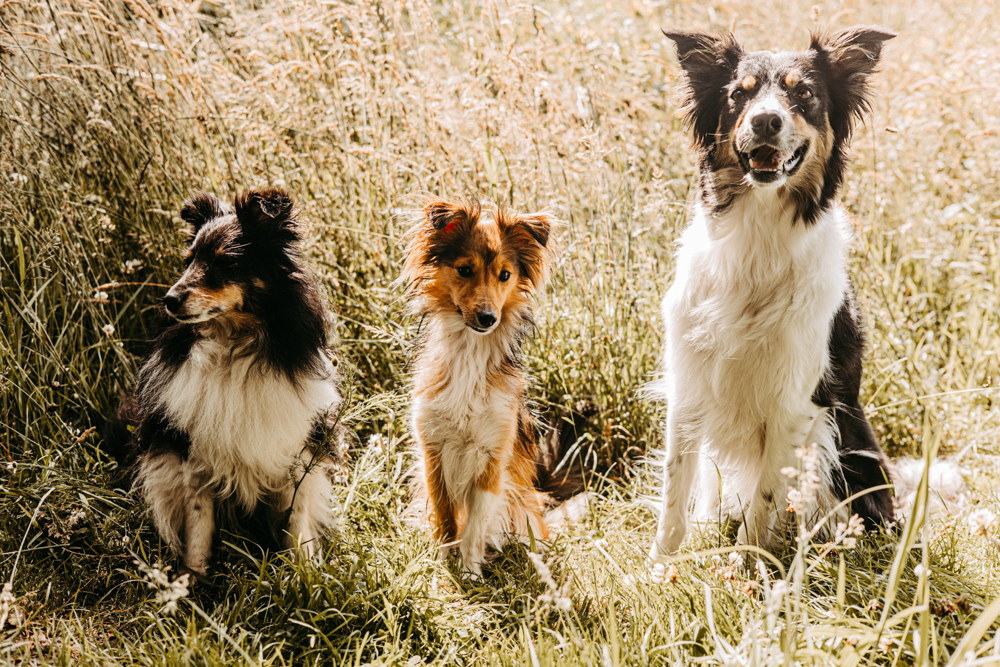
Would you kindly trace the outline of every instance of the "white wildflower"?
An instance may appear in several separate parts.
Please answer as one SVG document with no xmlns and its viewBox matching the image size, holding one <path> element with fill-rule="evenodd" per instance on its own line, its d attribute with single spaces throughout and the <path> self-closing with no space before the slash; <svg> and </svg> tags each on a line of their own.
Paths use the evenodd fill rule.
<svg viewBox="0 0 1000 667">
<path fill-rule="evenodd" d="M 121 269 L 123 273 L 127 274 L 131 274 L 143 267 L 143 261 L 136 259 L 128 260 L 122 264 Z"/>
<path fill-rule="evenodd" d="M 798 476 L 800 471 L 797 468 L 788 466 L 790 467 L 785 467 L 780 470 L 781 474 L 782 474 L 792 479 L 794 479 Z"/>
<path fill-rule="evenodd" d="M 922 564 L 917 564 L 914 568 L 914 574 L 919 578 L 923 577 L 926 573 L 927 578 L 930 576 L 930 572 L 929 568 L 924 568 L 926 567 Z"/>
<path fill-rule="evenodd" d="M 744 564 L 744 559 L 741 553 L 735 552 L 731 552 L 729 555 L 729 562 L 731 566 L 738 568 L 742 568 Z"/>
<path fill-rule="evenodd" d="M 562 586 L 558 586 L 553 577 L 550 569 L 539 554 L 529 552 L 528 556 L 537 571 L 540 578 L 547 588 L 547 592 L 538 596 L 538 601 L 544 606 L 553 605 L 557 611 L 571 611 L 572 602 L 570 597 L 571 593 L 571 583 L 568 579 Z"/>
<path fill-rule="evenodd" d="M 969 515 L 968 520 L 970 531 L 973 536 L 987 536 L 995 527 L 997 520 L 997 516 L 989 509 L 984 508 L 974 511 Z"/>
<path fill-rule="evenodd" d="M 12 625 L 20 625 L 21 618 L 20 611 L 16 605 L 16 599 L 12 592 L 12 584 L 9 582 L 3 585 L 2 591 L 0 591 L 0 630 L 3 630 L 8 620 L 10 620 Z"/>
<path fill-rule="evenodd" d="M 381 453 L 385 453 L 388 448 L 388 440 L 382 433 L 375 433 L 369 437 L 367 444 L 368 449 L 373 450 L 377 450 Z"/>
<path fill-rule="evenodd" d="M 857 541 L 857 537 L 864 533 L 864 524 L 862 519 L 856 514 L 852 515 L 847 523 L 841 522 L 837 523 L 834 543 L 842 543 L 845 548 L 850 549 L 855 548 Z"/>
<path fill-rule="evenodd" d="M 798 488 L 789 488 L 787 495 L 787 512 L 797 512 L 801 510 L 803 506 L 802 495 Z"/>
<path fill-rule="evenodd" d="M 781 608 L 784 598 L 791 590 L 790 585 L 784 580 L 777 580 L 771 587 L 767 601 L 767 607 L 768 613 L 775 613 Z"/>
<path fill-rule="evenodd" d="M 28 181 L 28 177 L 24 175 L 20 174 L 16 172 L 11 172 L 9 175 L 10 180 L 19 185 L 25 185 Z"/>
<path fill-rule="evenodd" d="M 147 582 L 148 587 L 157 591 L 156 598 L 157 604 L 162 605 L 161 613 L 172 614 L 177 610 L 177 602 L 189 595 L 190 576 L 187 572 L 171 581 L 168 574 L 170 566 L 164 567 L 159 563 L 151 567 L 139 561 L 135 561 L 144 578 Z"/>
<path fill-rule="evenodd" d="M 109 323 L 101 328 L 101 330 L 105 335 L 109 337 L 113 336 L 116 330 L 114 325 Z"/>
<path fill-rule="evenodd" d="M 665 565 L 662 563 L 654 563 L 651 569 L 650 576 L 651 582 L 658 585 L 663 585 L 667 583 L 675 583 L 678 576 L 678 568 L 672 563 Z"/>
<path fill-rule="evenodd" d="M 115 226 L 110 217 L 106 214 L 101 216 L 98 220 L 98 222 L 102 230 L 109 231 L 115 230 Z"/>
<path fill-rule="evenodd" d="M 94 301 L 103 304 L 108 303 L 109 299 L 108 293 L 103 291 L 95 291 L 93 297 Z"/>
</svg>

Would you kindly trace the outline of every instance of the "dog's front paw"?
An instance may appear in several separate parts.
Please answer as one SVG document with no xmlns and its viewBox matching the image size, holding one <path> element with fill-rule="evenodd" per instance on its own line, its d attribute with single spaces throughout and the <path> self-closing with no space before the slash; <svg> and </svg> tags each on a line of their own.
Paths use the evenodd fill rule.
<svg viewBox="0 0 1000 667">
<path fill-rule="evenodd" d="M 660 529 L 649 551 L 649 558 L 654 561 L 671 554 L 675 553 L 679 550 L 684 538 L 686 531 L 686 526 L 682 524 Z"/>
</svg>

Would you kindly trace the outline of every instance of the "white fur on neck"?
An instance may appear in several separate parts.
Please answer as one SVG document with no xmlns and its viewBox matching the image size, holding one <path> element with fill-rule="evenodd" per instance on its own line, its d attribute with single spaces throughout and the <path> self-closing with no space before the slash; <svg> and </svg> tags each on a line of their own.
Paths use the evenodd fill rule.
<svg viewBox="0 0 1000 667">
<path fill-rule="evenodd" d="M 517 416 L 520 386 L 511 378 L 502 375 L 499 382 L 490 380 L 499 365 L 516 353 L 516 328 L 521 323 L 510 321 L 510 314 L 505 314 L 496 331 L 488 335 L 478 334 L 465 325 L 460 316 L 434 314 L 428 317 L 425 343 L 420 355 L 414 382 L 416 389 L 412 406 L 414 427 L 419 421 L 424 442 L 434 443 L 441 451 L 446 483 L 456 500 L 464 500 L 478 478 L 503 442 L 499 436 Z M 440 382 L 441 390 L 432 393 L 420 390 L 432 382 Z"/>
</svg>

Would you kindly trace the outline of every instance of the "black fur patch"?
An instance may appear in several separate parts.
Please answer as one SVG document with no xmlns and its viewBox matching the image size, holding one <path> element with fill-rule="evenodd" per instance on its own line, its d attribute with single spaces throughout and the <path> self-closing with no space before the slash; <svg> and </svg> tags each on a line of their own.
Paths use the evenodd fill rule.
<svg viewBox="0 0 1000 667">
<path fill-rule="evenodd" d="M 838 446 L 843 477 L 835 479 L 835 490 L 841 500 L 861 491 L 890 482 L 887 459 L 877 441 L 859 400 L 859 395 L 865 339 L 857 317 L 853 290 L 849 289 L 842 304 L 833 321 L 828 347 L 830 363 L 830 369 L 815 390 L 812 399 L 817 406 L 834 409 L 839 435 Z M 893 520 L 892 490 L 882 489 L 868 493 L 852 502 L 851 511 L 858 514 L 869 529 Z"/>
</svg>

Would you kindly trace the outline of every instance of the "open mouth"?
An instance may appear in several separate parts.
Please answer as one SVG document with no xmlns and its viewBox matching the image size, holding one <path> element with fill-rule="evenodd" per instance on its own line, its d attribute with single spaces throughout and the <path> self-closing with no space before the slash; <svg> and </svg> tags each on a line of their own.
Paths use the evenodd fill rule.
<svg viewBox="0 0 1000 667">
<path fill-rule="evenodd" d="M 766 178 L 775 177 L 781 174 L 790 175 L 800 166 L 809 146 L 809 142 L 805 141 L 800 147 L 790 154 L 780 152 L 777 148 L 767 145 L 760 145 L 745 153 L 740 151 L 739 158 L 746 171 L 752 172 L 756 176 L 761 176 Z"/>
<path fill-rule="evenodd" d="M 490 332 L 497 326 L 495 325 L 483 328 L 479 326 L 467 323 L 466 326 L 467 326 L 474 331 L 478 333 L 485 334 Z"/>
</svg>

